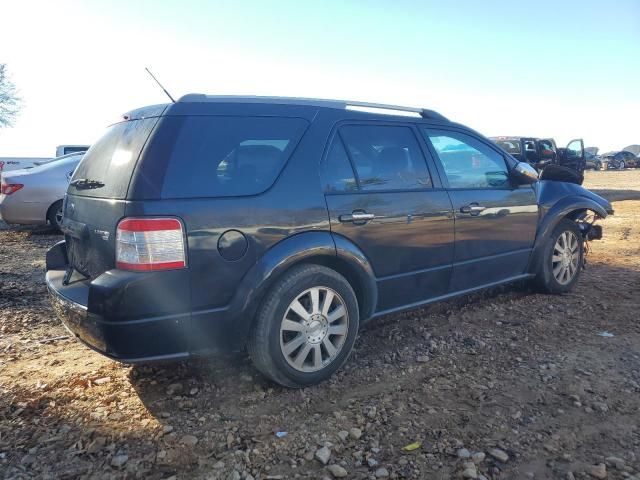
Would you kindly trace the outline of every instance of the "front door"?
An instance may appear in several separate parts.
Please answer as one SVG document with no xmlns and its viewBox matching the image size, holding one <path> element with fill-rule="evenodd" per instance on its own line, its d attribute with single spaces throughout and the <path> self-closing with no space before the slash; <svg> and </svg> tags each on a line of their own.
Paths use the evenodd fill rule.
<svg viewBox="0 0 640 480">
<path fill-rule="evenodd" d="M 323 176 L 332 234 L 344 237 L 355 245 L 366 255 L 374 270 L 378 287 L 377 314 L 416 304 L 447 293 L 452 269 L 454 226 L 450 200 L 442 188 L 436 175 L 432 176 L 417 137 L 417 131 L 409 124 L 342 124 L 334 134 L 323 168 Z"/>
<path fill-rule="evenodd" d="M 525 273 L 536 233 L 538 211 L 535 193 L 532 186 L 515 186 L 511 183 L 506 162 L 502 154 L 480 138 L 460 131 L 428 128 L 424 130 L 425 136 L 432 146 L 440 162 L 441 171 L 448 184 L 447 189 L 450 196 L 455 217 L 455 245 L 454 264 L 451 286 L 451 291 L 460 291 L 485 286 L 519 276 Z"/>
</svg>

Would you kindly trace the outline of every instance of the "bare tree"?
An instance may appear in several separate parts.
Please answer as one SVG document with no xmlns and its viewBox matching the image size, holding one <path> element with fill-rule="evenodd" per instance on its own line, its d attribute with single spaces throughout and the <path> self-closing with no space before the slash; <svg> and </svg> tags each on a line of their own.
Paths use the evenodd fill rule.
<svg viewBox="0 0 640 480">
<path fill-rule="evenodd" d="M 21 99 L 17 94 L 15 86 L 8 76 L 6 64 L 0 63 L 0 128 L 12 126 L 19 112 L 21 105 Z"/>
</svg>

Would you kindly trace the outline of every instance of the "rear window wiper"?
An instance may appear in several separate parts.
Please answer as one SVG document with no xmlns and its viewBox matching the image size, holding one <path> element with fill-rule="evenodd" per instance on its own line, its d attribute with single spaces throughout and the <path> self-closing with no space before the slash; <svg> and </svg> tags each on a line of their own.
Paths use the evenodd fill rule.
<svg viewBox="0 0 640 480">
<path fill-rule="evenodd" d="M 69 184 L 77 189 L 95 189 L 100 188 L 106 185 L 102 182 L 97 180 L 93 180 L 84 178 L 82 179 L 75 179 Z"/>
</svg>

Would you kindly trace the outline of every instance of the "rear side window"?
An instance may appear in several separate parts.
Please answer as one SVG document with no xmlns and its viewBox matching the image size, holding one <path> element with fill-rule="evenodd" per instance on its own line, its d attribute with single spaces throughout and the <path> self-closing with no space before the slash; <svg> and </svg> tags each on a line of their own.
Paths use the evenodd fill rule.
<svg viewBox="0 0 640 480">
<path fill-rule="evenodd" d="M 190 116 L 167 118 L 179 130 L 169 158 L 162 191 L 162 198 L 186 198 L 252 195 L 263 192 L 272 185 L 309 124 L 301 118 L 256 117 Z"/>
<path fill-rule="evenodd" d="M 112 125 L 104 136 L 91 146 L 76 169 L 71 181 L 68 191 L 73 194 L 93 197 L 119 199 L 125 199 L 132 173 L 142 148 L 157 122 L 157 118 L 149 118 L 140 120 L 133 120 Z"/>
<path fill-rule="evenodd" d="M 323 170 L 324 188 L 327 193 L 356 191 L 358 187 L 351 165 L 342 141 L 340 137 L 336 135 L 333 141 L 326 159 Z"/>
<path fill-rule="evenodd" d="M 406 190 L 428 188 L 432 187 L 431 178 L 427 169 L 426 162 L 416 138 L 411 128 L 401 126 L 360 125 L 340 127 L 339 132 L 345 143 L 347 152 L 356 171 L 359 190 L 369 191 L 382 190 Z"/>
</svg>

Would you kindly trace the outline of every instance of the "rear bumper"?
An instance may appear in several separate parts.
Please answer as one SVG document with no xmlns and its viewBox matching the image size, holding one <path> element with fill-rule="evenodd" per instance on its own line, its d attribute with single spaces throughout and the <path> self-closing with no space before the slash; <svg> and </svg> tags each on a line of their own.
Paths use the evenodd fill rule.
<svg viewBox="0 0 640 480">
<path fill-rule="evenodd" d="M 182 359 L 189 356 L 190 313 L 180 314 L 140 316 L 131 319 L 122 315 L 123 298 L 127 296 L 127 291 L 135 291 L 141 279 L 141 274 L 115 275 L 111 272 L 107 272 L 94 280 L 72 278 L 68 285 L 64 285 L 65 269 L 60 263 L 66 259 L 65 242 L 60 242 L 47 254 L 47 265 L 46 282 L 54 311 L 67 329 L 76 337 L 91 348 L 113 359 L 126 363 L 139 363 L 157 361 Z M 154 307 L 153 298 L 147 298 L 149 308 Z M 111 315 L 105 305 L 110 305 L 116 314 Z M 95 312 L 101 310 L 102 314 Z"/>
</svg>

